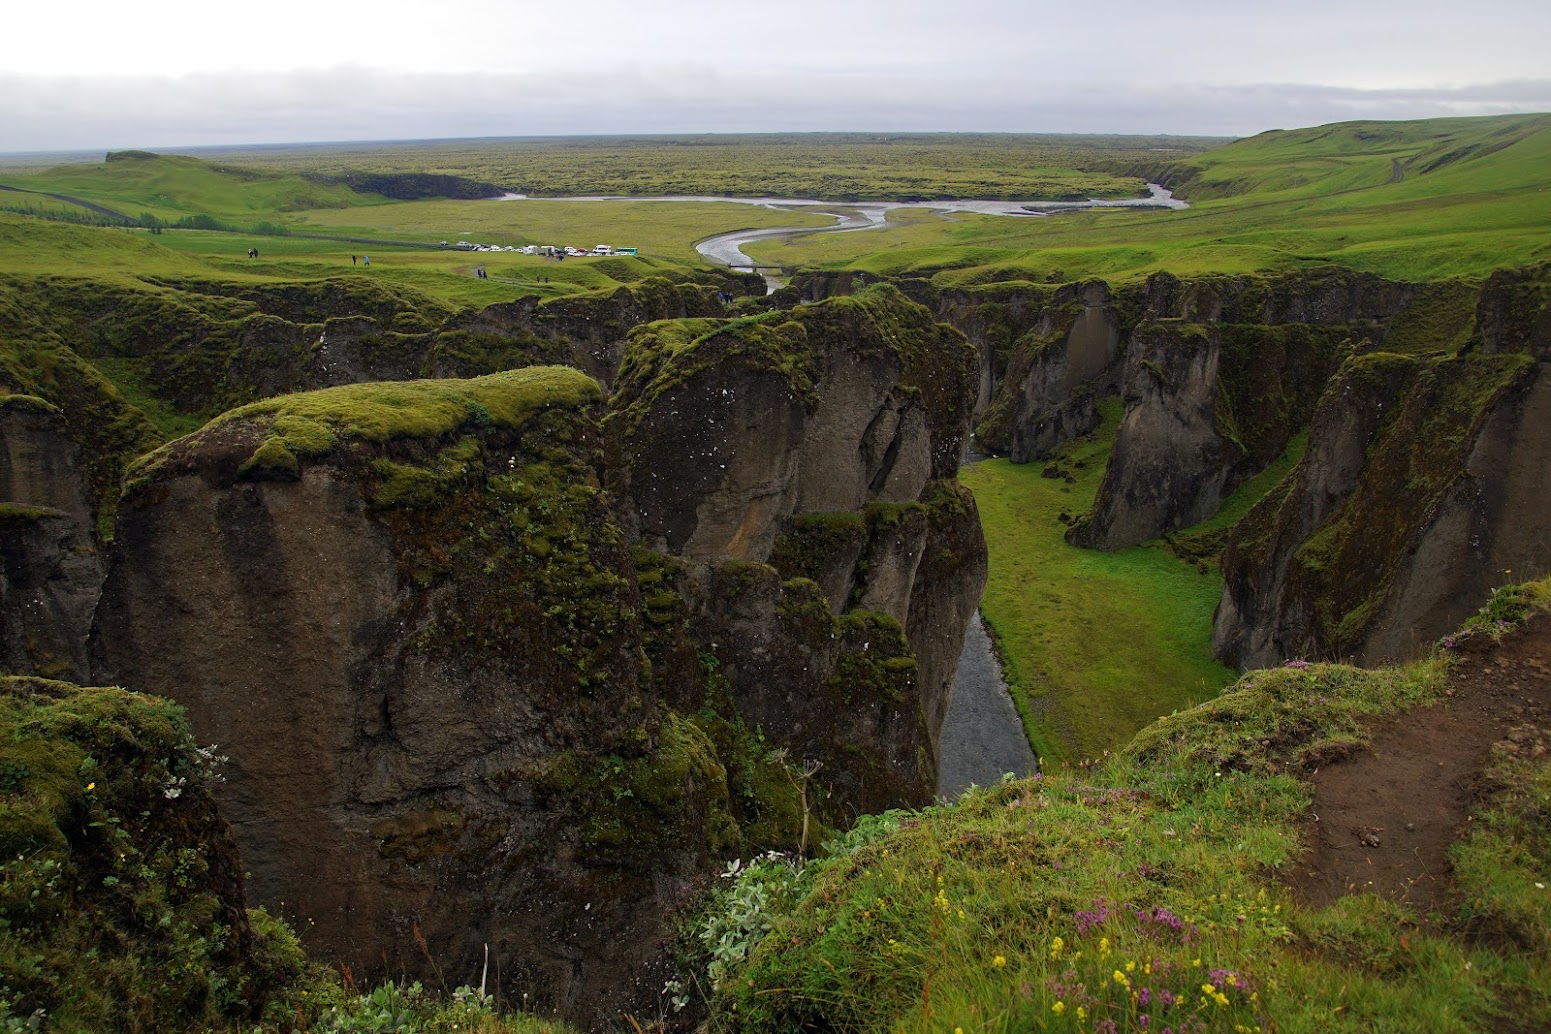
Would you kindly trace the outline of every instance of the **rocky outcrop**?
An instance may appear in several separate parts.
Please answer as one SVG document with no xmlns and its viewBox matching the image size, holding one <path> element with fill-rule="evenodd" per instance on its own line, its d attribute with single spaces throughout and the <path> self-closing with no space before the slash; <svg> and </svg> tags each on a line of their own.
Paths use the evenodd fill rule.
<svg viewBox="0 0 1551 1034">
<path fill-rule="evenodd" d="M 1270 325 L 1301 324 L 1348 327 L 1366 336 L 1380 341 L 1393 318 L 1402 313 L 1418 294 L 1418 286 L 1338 267 L 1325 267 L 1276 276 L 1203 276 L 1185 280 L 1168 273 L 1153 274 L 1146 282 L 1142 301 L 1148 316 L 1197 322 Z"/>
<path fill-rule="evenodd" d="M 705 560 L 763 561 L 769 556 L 781 519 L 796 514 L 854 510 L 872 501 L 901 502 L 917 499 L 929 480 L 952 477 L 964 445 L 973 391 L 973 353 L 960 336 L 890 289 L 737 322 L 684 321 L 646 328 L 631 339 L 610 417 L 620 449 L 618 490 L 630 509 L 625 516 L 642 543 Z"/>
<path fill-rule="evenodd" d="M 730 324 L 693 321 L 645 327 L 630 339 L 610 420 L 619 452 L 617 488 L 627 525 L 644 544 L 692 559 L 713 585 L 726 565 L 773 563 L 783 578 L 809 580 L 798 599 L 822 599 L 829 617 L 899 625 L 914 661 L 900 727 L 917 726 L 921 734 L 887 748 L 913 755 L 908 780 L 884 793 L 868 789 L 858 798 L 876 803 L 893 793 L 926 800 L 936 767 L 936 742 L 963 633 L 985 582 L 985 548 L 972 498 L 951 484 L 968 430 L 974 383 L 974 353 L 965 340 L 891 289 L 877 287 L 859 295 Z M 769 702 L 769 649 L 752 636 L 714 635 L 739 707 L 761 716 L 784 715 L 766 726 L 778 743 L 841 774 L 848 748 L 833 724 L 832 701 L 817 696 L 795 703 L 790 684 Z M 761 582 L 759 614 L 773 606 L 770 587 Z M 714 592 L 701 608 L 708 616 L 718 606 Z"/>
<path fill-rule="evenodd" d="M 1214 514 L 1228 493 L 1280 456 L 1292 436 L 1307 423 L 1320 390 L 1338 354 L 1342 333 L 1305 325 L 1282 327 L 1184 323 L 1172 320 L 1148 320 L 1133 331 L 1126 359 L 1122 394 L 1126 407 L 1094 506 L 1068 531 L 1069 542 L 1098 549 L 1120 549 L 1196 523 Z"/>
<path fill-rule="evenodd" d="M 150 457 L 119 507 L 117 555 L 99 611 L 94 650 L 101 675 L 180 701 L 199 737 L 219 742 L 232 759 L 223 793 L 257 900 L 284 911 L 317 957 L 347 962 L 358 974 L 426 970 L 428 957 L 448 973 L 477 973 L 487 943 L 514 998 L 523 992 L 574 1015 L 609 1016 L 628 990 L 682 881 L 739 840 L 726 808 L 726 774 L 702 733 L 657 705 L 648 680 L 633 561 L 598 488 L 597 384 L 574 369 L 538 368 L 477 380 L 353 386 L 255 404 Z"/>
<path fill-rule="evenodd" d="M 94 539 L 95 512 L 79 448 L 68 436 L 64 417 L 58 408 L 34 396 L 0 395 L 0 672 L 80 680 L 87 673 L 86 640 L 104 573 Z"/>
<path fill-rule="evenodd" d="M 115 555 L 92 638 L 96 675 L 180 701 L 200 738 L 219 742 L 232 760 L 223 794 L 257 901 L 284 909 L 317 957 L 347 962 L 356 973 L 477 972 L 489 944 L 507 993 L 590 1022 L 614 1017 L 646 989 L 666 916 L 690 881 L 720 858 L 798 844 L 802 830 L 881 808 L 930 802 L 935 788 L 936 741 L 961 637 L 985 580 L 985 554 L 972 499 L 951 481 L 968 423 L 973 361 L 964 340 L 891 291 L 743 321 L 671 320 L 636 332 L 609 419 L 598 383 L 572 368 L 536 367 L 473 379 L 349 385 L 250 404 L 153 454 L 133 471 L 119 509 Z M 803 572 L 766 562 L 798 553 L 794 521 L 845 514 L 861 529 L 853 558 L 828 573 L 837 601 Z"/>
<path fill-rule="evenodd" d="M 1290 657 L 1356 658 L 1369 661 L 1413 655 L 1456 626 L 1494 586 L 1551 565 L 1551 527 L 1545 519 L 1539 483 L 1551 459 L 1551 385 L 1546 375 L 1542 330 L 1547 326 L 1545 270 L 1495 276 L 1480 294 L 1476 346 L 1463 356 L 1434 358 L 1377 353 L 1355 357 L 1332 379 L 1313 418 L 1307 453 L 1298 467 L 1245 517 L 1233 533 L 1223 559 L 1225 591 L 1216 619 L 1213 644 L 1224 661 L 1244 667 L 1273 664 Z"/>
<path fill-rule="evenodd" d="M 1055 447 L 1091 431 L 1098 424 L 1097 398 L 1115 392 L 1120 372 L 1122 328 L 1108 286 L 1098 281 L 1065 286 L 1056 292 L 1031 332 L 1018 340 L 1007 363 L 1003 384 L 976 427 L 976 442 L 982 449 L 1007 454 L 1013 462 L 1026 462 L 1047 456 Z"/>
</svg>

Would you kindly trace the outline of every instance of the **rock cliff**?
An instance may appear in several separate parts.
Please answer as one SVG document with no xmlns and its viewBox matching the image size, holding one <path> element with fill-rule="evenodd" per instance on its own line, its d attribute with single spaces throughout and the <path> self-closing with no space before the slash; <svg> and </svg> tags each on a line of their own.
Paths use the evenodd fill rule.
<svg viewBox="0 0 1551 1034">
<path fill-rule="evenodd" d="M 256 900 L 284 909 L 317 955 L 363 971 L 476 973 L 488 943 L 509 992 L 590 1022 L 610 1017 L 651 990 L 648 966 L 679 893 L 717 858 L 798 844 L 802 829 L 933 796 L 936 741 L 964 628 L 984 585 L 985 555 L 972 500 L 952 482 L 972 403 L 973 358 L 963 339 L 890 291 L 742 321 L 692 319 L 653 324 L 632 335 L 614 400 L 577 369 L 538 366 L 479 378 L 347 385 L 250 404 L 151 455 L 132 472 L 118 512 L 114 559 L 98 610 L 92 648 L 96 675 L 180 700 L 200 738 L 217 741 L 233 758 L 223 794 Z M 856 555 L 826 572 L 834 602 L 804 567 L 803 518 L 857 522 Z"/>
<path fill-rule="evenodd" d="M 1075 544 L 1104 549 L 1123 548 L 1205 520 L 1237 486 L 1280 456 L 1293 434 L 1307 424 L 1319 392 L 1339 351 L 1343 333 L 1306 325 L 1276 326 L 1189 323 L 1166 319 L 1145 321 L 1132 332 L 1124 366 L 1122 392 L 1125 408 L 1111 457 L 1092 509 L 1075 524 L 1066 537 Z"/>
<path fill-rule="evenodd" d="M 1474 332 L 1462 354 L 1400 355 L 1384 352 L 1351 357 L 1326 387 L 1311 424 L 1308 450 L 1299 466 L 1237 525 L 1222 561 L 1226 585 L 1213 640 L 1224 660 L 1244 667 L 1272 664 L 1289 657 L 1354 657 L 1367 661 L 1413 655 L 1459 624 L 1477 600 L 1517 572 L 1532 574 L 1551 565 L 1551 531 L 1539 502 L 1540 482 L 1551 458 L 1551 388 L 1547 376 L 1547 269 L 1497 275 L 1480 291 Z"/>
<path fill-rule="evenodd" d="M 77 444 L 66 434 L 65 421 L 58 408 L 32 395 L 0 395 L 0 672 L 80 679 L 87 673 L 86 638 L 104 572 L 94 538 L 95 509 Z"/>
</svg>

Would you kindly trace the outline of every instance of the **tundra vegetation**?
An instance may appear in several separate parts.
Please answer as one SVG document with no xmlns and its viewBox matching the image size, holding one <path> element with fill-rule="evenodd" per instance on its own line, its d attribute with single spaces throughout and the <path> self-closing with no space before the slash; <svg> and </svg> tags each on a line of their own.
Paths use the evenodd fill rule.
<svg viewBox="0 0 1551 1034">
<path fill-rule="evenodd" d="M 84 488 L 78 529 L 65 508 L 0 501 L 0 545 L 55 540 L 53 556 L 93 556 L 111 545 L 122 491 L 144 494 L 189 432 L 240 437 L 243 483 L 282 483 L 341 448 L 373 512 L 395 514 L 404 584 L 435 591 L 453 568 L 476 570 L 470 540 L 502 542 L 495 569 L 564 568 L 581 589 L 541 601 L 575 628 L 601 627 L 628 603 L 646 663 L 685 674 L 686 697 L 653 712 L 637 751 L 563 754 L 540 789 L 578 802 L 576 844 L 630 862 L 688 844 L 728 870 L 681 920 L 674 971 L 628 1022 L 721 1030 L 1535 1030 L 1551 1026 L 1547 731 L 1529 725 L 1489 759 L 1466 834 L 1451 851 L 1452 892 L 1424 906 L 1360 891 L 1318 903 L 1295 891 L 1318 769 L 1355 752 L 1384 725 L 1451 697 L 1458 658 L 1545 626 L 1549 591 L 1540 571 L 1481 570 L 1487 610 L 1406 665 L 1365 669 L 1302 658 L 1360 654 L 1401 593 L 1426 589 L 1403 558 L 1436 555 L 1416 516 L 1447 512 L 1500 417 L 1545 362 L 1546 269 L 1491 275 L 1551 261 L 1551 116 L 1509 116 L 1270 132 L 1247 140 L 856 135 L 463 142 L 165 155 L 121 151 L 100 164 L 1 167 L 0 238 L 0 420 L 70 438 Z M 432 449 L 396 448 L 394 386 L 362 392 L 352 382 L 478 377 L 561 362 L 586 370 L 563 389 L 578 407 L 617 387 L 638 401 L 613 419 L 634 433 L 715 348 L 770 371 L 800 398 L 822 365 L 807 349 L 815 329 L 862 311 L 908 364 L 919 317 L 891 323 L 899 292 L 967 334 L 993 383 L 975 413 L 983 446 L 1014 454 L 1024 378 L 1048 366 L 1085 310 L 1106 309 L 1119 332 L 1120 354 L 1076 393 L 1055 445 L 966 467 L 991 551 L 985 611 L 1043 775 L 974 791 L 957 804 L 822 822 L 803 771 L 740 719 L 714 655 L 685 653 L 684 569 L 665 552 L 623 550 L 580 463 L 529 435 L 519 496 L 474 498 L 485 433 L 527 420 L 487 387 L 412 388 Z M 194 743 L 177 704 L 127 689 L 79 688 L 35 675 L 83 678 L 45 642 L 13 635 L 0 616 L 16 677 L 0 681 L 0 1029 L 566 1030 L 468 972 L 366 987 L 308 960 L 287 923 L 247 903 L 235 846 L 217 809 L 219 757 Z M 860 608 L 870 562 L 967 504 L 944 482 L 918 501 L 792 519 L 764 563 L 727 566 L 722 584 L 738 608 L 777 598 L 781 621 L 853 647 L 824 690 L 842 702 L 881 686 L 890 700 L 916 676 L 898 620 Z M 484 200 L 494 193 L 816 197 L 835 202 L 953 197 L 1044 199 L 1139 196 L 1150 179 L 1190 200 L 1188 211 L 1098 210 L 1027 219 L 897 210 L 879 231 L 762 241 L 749 253 L 797 273 L 787 292 L 699 264 L 694 242 L 733 229 L 825 224 L 822 215 L 735 204 Z M 1141 394 L 1182 383 L 1200 354 L 1219 364 L 1203 409 L 1223 475 L 1200 514 L 1175 498 L 1153 532 L 1113 550 L 1078 548 L 1126 497 L 1116 478 Z M 1323 485 L 1308 457 L 1338 420 L 1341 398 L 1371 401 L 1381 415 L 1356 451 L 1363 473 L 1332 515 L 1301 527 Z M 440 247 L 459 238 L 494 244 L 638 245 L 641 257 L 568 260 Z M 1230 597 L 1280 607 L 1255 641 L 1214 639 L 1213 609 Z M 880 280 L 897 287 L 795 319 L 769 312 Z M 397 830 L 407 852 L 448 850 L 461 825 Z M 599 540 L 610 571 L 557 559 L 554 543 Z M 489 507 L 541 512 L 521 541 L 507 542 Z M 859 580 L 826 607 L 824 580 L 858 556 Z M 911 369 L 901 399 L 959 391 Z M 1098 277 L 1109 285 L 1102 306 L 1061 291 Z M 451 607 L 445 626 L 475 639 L 486 622 Z M 1225 651 L 1274 663 L 1234 680 Z M 581 425 L 546 416 L 545 433 L 585 442 Z M 584 687 L 613 662 L 577 652 Z M 945 547 L 931 561 L 946 572 L 962 559 Z M 1339 296 L 1351 318 L 1320 315 Z M 601 583 L 633 599 L 592 598 Z"/>
</svg>

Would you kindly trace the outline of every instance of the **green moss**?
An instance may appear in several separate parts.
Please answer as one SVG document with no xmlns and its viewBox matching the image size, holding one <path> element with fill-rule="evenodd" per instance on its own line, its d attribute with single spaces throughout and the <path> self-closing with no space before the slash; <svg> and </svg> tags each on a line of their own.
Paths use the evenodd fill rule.
<svg viewBox="0 0 1551 1034">
<path fill-rule="evenodd" d="M 299 462 L 297 457 L 286 445 L 283 439 L 277 436 L 270 436 L 239 468 L 239 476 L 288 476 L 293 478 L 299 474 Z"/>
<path fill-rule="evenodd" d="M 27 410 L 48 413 L 57 413 L 61 412 L 58 406 L 40 397 L 26 394 L 0 394 L 0 409 Z"/>
<path fill-rule="evenodd" d="M 1214 421 L 1219 434 L 1239 448 L 1253 470 L 1261 470 L 1282 453 L 1293 436 L 1309 422 L 1327 379 L 1347 347 L 1344 330 L 1303 325 L 1267 326 L 1232 324 L 1213 328 L 1220 342 Z"/>
<path fill-rule="evenodd" d="M 840 654 L 833 673 L 823 688 L 832 699 L 847 705 L 884 700 L 906 702 L 916 698 L 915 678 L 918 669 L 901 626 L 890 614 L 852 609 L 836 620 L 837 631 L 850 648 Z"/>
<path fill-rule="evenodd" d="M 62 516 L 62 512 L 52 508 L 7 502 L 2 502 L 0 506 L 0 527 L 29 525 L 50 517 Z"/>
<path fill-rule="evenodd" d="M 38 679 L 0 678 L 0 1019 L 46 1010 L 52 1028 L 63 1030 L 196 1031 L 252 1019 L 286 979 L 282 971 L 301 965 L 299 952 L 262 954 L 242 906 L 241 869 L 226 825 L 216 810 L 207 788 L 213 755 L 196 747 L 177 705 L 112 688 L 84 688 Z"/>
<path fill-rule="evenodd" d="M 656 750 L 632 760 L 614 756 L 598 759 L 591 773 L 583 778 L 580 792 L 586 795 L 584 842 L 606 859 L 616 862 L 647 863 L 667 850 L 700 849 L 716 856 L 737 848 L 740 841 L 737 825 L 728 810 L 728 777 L 710 737 L 694 722 L 669 711 L 663 718 Z"/>
<path fill-rule="evenodd" d="M 576 408 L 601 397 L 597 382 L 579 371 L 564 367 L 542 367 L 504 372 L 468 380 L 440 380 L 354 384 L 261 401 L 230 411 L 211 423 L 218 425 L 267 418 L 291 447 L 307 452 L 307 442 L 292 443 L 282 426 L 303 428 L 302 438 L 317 434 L 313 424 L 327 428 L 334 437 L 383 442 L 407 438 L 435 438 L 476 422 L 476 417 L 499 427 L 520 428 L 532 415 L 548 407 Z"/>
<path fill-rule="evenodd" d="M 793 516 L 773 545 L 770 562 L 784 579 L 803 577 L 818 581 L 834 566 L 842 563 L 849 566 L 867 538 L 866 520 L 857 513 L 846 511 L 834 513 L 807 513 Z"/>
<path fill-rule="evenodd" d="M 1444 280 L 1420 286 L 1411 302 L 1393 319 L 1382 343 L 1385 352 L 1415 355 L 1432 353 L 1453 355 L 1469 340 L 1474 321 L 1476 303 L 1479 293 L 1479 282 L 1464 280 Z"/>
<path fill-rule="evenodd" d="M 1358 647 L 1388 596 L 1393 580 L 1417 536 L 1426 530 L 1430 515 L 1459 478 L 1484 420 L 1501 398 L 1532 375 L 1535 361 L 1526 355 L 1455 357 L 1412 366 L 1410 387 L 1386 405 L 1386 418 L 1373 436 L 1363 476 L 1356 489 L 1293 554 L 1288 583 L 1314 606 L 1318 642 L 1335 656 L 1347 655 Z M 1351 363 L 1351 374 L 1360 379 L 1397 364 L 1375 357 L 1363 357 L 1370 361 Z"/>
<path fill-rule="evenodd" d="M 377 479 L 369 488 L 371 504 L 377 507 L 397 507 L 426 508 L 438 505 L 456 491 L 469 485 L 476 472 L 483 470 L 482 448 L 478 439 L 467 436 L 437 454 L 429 468 L 402 464 L 383 458 L 372 460 L 371 470 Z"/>
</svg>

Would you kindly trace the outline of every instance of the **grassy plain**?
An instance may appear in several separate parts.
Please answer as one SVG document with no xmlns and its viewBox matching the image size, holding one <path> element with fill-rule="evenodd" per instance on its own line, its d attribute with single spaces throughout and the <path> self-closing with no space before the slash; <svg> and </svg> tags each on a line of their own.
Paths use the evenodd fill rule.
<svg viewBox="0 0 1551 1034">
<path fill-rule="evenodd" d="M 1102 478 L 1119 416 L 1118 400 L 1108 401 L 1101 428 L 1091 439 L 1066 446 L 1056 462 L 1074 476 L 1074 483 L 1042 476 L 1043 463 L 1015 465 L 1003 460 L 986 460 L 962 469 L 959 477 L 975 494 L 988 544 L 990 570 L 981 609 L 994 635 L 1011 693 L 1035 750 L 1044 760 L 1089 758 L 1116 747 L 1163 714 L 1213 697 L 1232 680 L 1232 673 L 1214 658 L 1209 647 L 1212 615 L 1222 592 L 1222 579 L 1212 567 L 1203 572 L 1156 542 L 1112 553 L 1081 549 L 1065 543 L 1060 515 L 1086 512 Z"/>
<path fill-rule="evenodd" d="M 471 201 L 438 200 L 400 203 L 389 206 L 308 212 L 297 219 L 297 232 L 320 232 L 356 236 L 406 236 L 431 242 L 462 239 L 497 245 L 568 245 L 588 249 L 599 243 L 638 248 L 642 254 L 690 262 L 703 262 L 693 247 L 698 240 L 736 230 L 791 226 L 829 226 L 835 219 L 810 212 L 774 209 L 730 202 L 566 201 L 553 200 Z M 481 260 L 500 261 L 500 256 L 481 255 Z"/>
<path fill-rule="evenodd" d="M 250 164 L 336 175 L 353 170 L 453 173 L 499 184 L 515 192 L 552 197 L 598 194 L 764 196 L 834 200 L 945 198 L 1054 199 L 1139 196 L 1142 181 L 1127 167 L 1201 152 L 1224 142 L 1223 138 L 1181 137 L 1126 137 L 1091 135 L 817 133 L 689 136 L 683 137 L 640 136 L 456 140 L 255 149 L 241 148 L 203 149 L 198 155 Z"/>
<path fill-rule="evenodd" d="M 1403 279 L 1426 280 L 1483 275 L 1498 267 L 1551 259 L 1551 197 L 1544 171 L 1551 166 L 1551 115 L 1526 115 L 1484 119 L 1445 119 L 1406 123 L 1362 123 L 1260 134 L 1169 166 L 1158 161 L 1146 171 L 1171 181 L 1193 206 L 1185 212 L 1098 210 L 1024 219 L 970 215 L 919 217 L 867 234 L 823 235 L 754 244 L 748 254 L 772 264 L 862 269 L 883 275 L 930 276 L 945 286 L 1013 280 L 1062 281 L 1091 277 L 1134 281 L 1160 269 L 1182 275 L 1282 270 L 1334 263 Z"/>
</svg>

